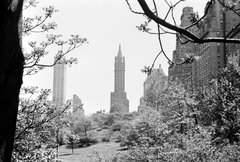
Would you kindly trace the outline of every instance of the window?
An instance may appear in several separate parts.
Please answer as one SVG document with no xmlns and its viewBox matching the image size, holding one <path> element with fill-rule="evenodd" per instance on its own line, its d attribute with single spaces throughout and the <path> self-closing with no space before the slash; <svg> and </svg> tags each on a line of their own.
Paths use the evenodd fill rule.
<svg viewBox="0 0 240 162">
<path fill-rule="evenodd" d="M 217 43 L 217 52 L 220 52 L 220 45 L 221 44 Z"/>
</svg>

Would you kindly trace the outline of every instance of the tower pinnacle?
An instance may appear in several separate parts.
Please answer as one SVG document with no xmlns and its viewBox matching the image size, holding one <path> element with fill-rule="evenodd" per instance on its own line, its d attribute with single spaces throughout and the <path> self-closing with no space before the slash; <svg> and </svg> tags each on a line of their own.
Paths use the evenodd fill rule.
<svg viewBox="0 0 240 162">
<path fill-rule="evenodd" d="M 119 49 L 117 58 L 118 57 L 123 57 L 121 49 L 121 44 L 119 44 Z"/>
</svg>

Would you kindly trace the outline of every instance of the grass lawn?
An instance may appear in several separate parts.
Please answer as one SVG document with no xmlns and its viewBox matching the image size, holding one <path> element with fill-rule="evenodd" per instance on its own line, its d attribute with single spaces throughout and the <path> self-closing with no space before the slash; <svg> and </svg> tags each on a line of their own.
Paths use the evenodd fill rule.
<svg viewBox="0 0 240 162">
<path fill-rule="evenodd" d="M 115 142 L 119 133 L 120 132 L 114 132 L 111 137 L 110 140 L 110 142 L 100 142 L 95 144 L 88 147 L 76 148 L 74 148 L 74 154 L 72 154 L 72 149 L 65 146 L 61 146 L 59 149 L 59 157 L 58 159 L 62 161 L 60 162 L 92 162 L 91 159 L 91 155 L 94 155 L 95 150 L 101 154 L 107 155 L 111 155 L 115 153 L 119 150 L 121 149 L 120 144 Z M 108 130 L 109 129 L 104 129 L 100 131 L 95 130 L 92 132 L 93 136 L 99 141 L 107 134 Z"/>
<path fill-rule="evenodd" d="M 91 158 L 89 158 L 93 153 L 95 151 L 99 151 L 97 152 L 105 154 L 110 155 L 114 153 L 119 149 L 120 149 L 119 144 L 120 143 L 110 142 L 102 142 L 95 144 L 91 146 L 83 148 L 78 148 L 74 149 L 74 154 L 72 154 L 72 150 L 68 148 L 65 147 L 67 146 L 61 146 L 59 149 L 59 159 L 63 162 L 91 162 Z"/>
</svg>

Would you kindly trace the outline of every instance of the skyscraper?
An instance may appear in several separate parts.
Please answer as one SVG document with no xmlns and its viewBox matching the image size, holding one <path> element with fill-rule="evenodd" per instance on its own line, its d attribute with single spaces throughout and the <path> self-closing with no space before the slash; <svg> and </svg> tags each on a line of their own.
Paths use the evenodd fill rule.
<svg viewBox="0 0 240 162">
<path fill-rule="evenodd" d="M 72 109 L 73 115 L 75 118 L 79 118 L 84 116 L 84 112 L 82 100 L 75 94 L 74 93 L 73 98 Z"/>
<path fill-rule="evenodd" d="M 198 61 L 194 62 L 194 77 L 193 82 L 194 88 L 201 90 L 206 88 L 204 87 L 211 85 L 214 80 L 216 80 L 218 74 L 221 69 L 226 65 L 227 61 L 227 56 L 231 50 L 229 52 L 227 48 L 228 43 L 216 43 L 206 43 L 198 45 L 196 53 L 200 58 Z M 217 37 L 225 37 L 232 29 L 235 26 L 240 22 L 239 17 L 235 13 L 230 10 L 224 10 L 226 9 L 221 5 L 231 1 L 229 0 L 220 0 L 222 1 L 217 1 L 210 6 L 208 10 L 207 14 L 202 21 L 202 24 L 199 30 L 200 30 L 198 35 L 200 38 Z M 207 9 L 208 4 L 207 2 L 205 9 Z M 239 4 L 238 7 L 239 9 Z"/>
<path fill-rule="evenodd" d="M 169 68 L 169 77 L 171 81 L 177 78 L 183 82 L 186 85 L 193 90 L 202 90 L 211 85 L 215 81 L 220 70 L 225 66 L 227 62 L 227 58 L 229 55 L 238 56 L 238 53 L 240 50 L 239 46 L 235 43 L 224 43 L 210 42 L 199 44 L 195 44 L 190 42 L 183 44 L 177 38 L 176 45 L 176 49 L 173 53 L 173 62 L 179 62 L 178 59 L 181 59 L 184 54 L 192 53 L 193 55 L 198 56 L 198 59 L 191 64 L 175 65 L 172 64 Z M 204 13 L 206 13 L 200 24 L 197 28 L 193 26 L 193 27 L 187 29 L 197 36 L 202 39 L 208 38 L 217 37 L 225 38 L 226 36 L 229 38 L 238 38 L 240 37 L 238 25 L 240 21 L 239 17 L 236 13 L 231 10 L 225 10 L 224 4 L 234 2 L 231 0 L 221 0 L 214 3 L 207 2 Z M 181 17 L 181 27 L 185 27 L 191 24 L 189 17 L 193 11 L 193 7 L 183 7 L 183 13 Z M 234 10 L 240 10 L 240 4 L 236 3 L 234 6 Z"/>
<path fill-rule="evenodd" d="M 168 76 L 170 81 L 176 80 L 176 79 L 181 81 L 181 82 L 186 84 L 191 81 L 192 69 L 192 65 L 190 64 L 182 64 L 180 65 L 174 65 L 170 66 L 168 72 Z M 173 51 L 172 60 L 175 63 L 181 63 L 183 58 L 187 56 L 186 55 L 195 53 L 195 48 L 194 43 L 189 42 L 187 43 L 181 43 L 186 41 L 185 38 L 181 37 L 183 36 L 179 34 L 176 37 L 176 50 Z M 183 28 L 191 24 L 190 20 L 191 14 L 195 13 L 194 12 L 192 7 L 184 7 L 182 10 L 182 14 L 180 19 L 181 21 L 180 27 L 184 27 Z M 193 27 L 186 29 L 189 31 L 195 34 L 199 31 L 198 30 L 194 25 Z M 190 79 L 190 81 L 187 80 Z"/>
<path fill-rule="evenodd" d="M 54 103 L 58 105 L 64 104 L 66 101 L 66 81 L 67 65 L 64 63 L 65 57 L 62 57 L 56 64 L 54 67 L 53 87 L 53 103 Z"/>
<path fill-rule="evenodd" d="M 129 112 L 129 102 L 127 98 L 127 95 L 125 91 L 125 57 L 123 57 L 121 49 L 121 45 L 119 45 L 119 49 L 117 57 L 115 57 L 115 71 L 114 69 L 115 76 L 114 81 L 115 79 L 114 86 L 114 92 L 111 92 L 111 108 L 113 104 L 122 104 L 127 108 L 123 111 L 125 112 Z M 110 112 L 112 112 L 111 110 L 110 108 Z"/>
</svg>

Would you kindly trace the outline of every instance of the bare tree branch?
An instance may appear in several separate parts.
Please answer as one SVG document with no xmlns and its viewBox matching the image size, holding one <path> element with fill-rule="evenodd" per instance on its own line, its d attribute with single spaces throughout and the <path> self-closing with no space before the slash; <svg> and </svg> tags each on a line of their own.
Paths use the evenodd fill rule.
<svg viewBox="0 0 240 162">
<path fill-rule="evenodd" d="M 144 12 L 147 16 L 158 24 L 159 24 L 167 28 L 182 34 L 184 35 L 195 42 L 195 43 L 199 43 L 199 44 L 211 42 L 224 43 L 240 43 L 240 39 L 228 38 L 213 37 L 201 38 L 197 37 L 196 35 L 190 32 L 183 28 L 179 27 L 178 27 L 167 22 L 154 14 L 149 8 L 145 0 L 138 0 L 139 3 Z"/>
<path fill-rule="evenodd" d="M 128 1 L 129 0 L 125 0 L 131 12 L 135 13 L 136 14 L 146 15 L 144 13 L 140 12 L 138 12 L 134 11 Z"/>
<path fill-rule="evenodd" d="M 207 7 L 206 8 L 203 16 L 195 22 L 190 25 L 184 28 L 187 29 L 188 29 L 192 27 L 197 25 L 198 24 L 205 18 L 208 13 L 208 11 L 213 3 L 214 3 L 213 0 L 211 0 L 211 1 L 207 3 Z"/>
</svg>

